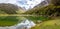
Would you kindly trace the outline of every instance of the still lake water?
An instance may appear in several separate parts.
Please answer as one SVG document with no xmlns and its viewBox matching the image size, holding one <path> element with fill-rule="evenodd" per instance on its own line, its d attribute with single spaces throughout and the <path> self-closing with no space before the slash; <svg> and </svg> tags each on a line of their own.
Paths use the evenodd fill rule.
<svg viewBox="0 0 60 29">
<path fill-rule="evenodd" d="M 35 26 L 36 25 L 35 22 L 37 21 L 41 21 L 47 19 L 48 19 L 48 18 L 40 16 L 36 17 L 37 16 L 0 16 L 0 29 L 28 29 Z"/>
</svg>

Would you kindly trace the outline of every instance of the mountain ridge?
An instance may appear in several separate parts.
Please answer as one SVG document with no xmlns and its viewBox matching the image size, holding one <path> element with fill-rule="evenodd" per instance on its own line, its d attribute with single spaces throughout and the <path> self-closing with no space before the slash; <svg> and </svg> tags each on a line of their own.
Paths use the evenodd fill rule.
<svg viewBox="0 0 60 29">
<path fill-rule="evenodd" d="M 15 11 L 23 10 L 23 8 L 13 4 L 7 3 L 0 3 L 0 11 L 1 11 L 5 12 L 3 13 L 0 12 L 2 14 L 6 13 L 7 14 L 17 14 L 17 12 Z"/>
</svg>

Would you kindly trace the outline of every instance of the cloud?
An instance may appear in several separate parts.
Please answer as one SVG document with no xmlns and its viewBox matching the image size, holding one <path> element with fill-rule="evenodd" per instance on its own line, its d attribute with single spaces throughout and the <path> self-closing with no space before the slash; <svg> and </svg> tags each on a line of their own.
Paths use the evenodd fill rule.
<svg viewBox="0 0 60 29">
<path fill-rule="evenodd" d="M 16 0 L 0 0 L 0 3 L 8 3 L 15 4 L 16 2 Z"/>
<path fill-rule="evenodd" d="M 16 1 L 20 4 L 25 5 L 27 2 L 28 1 L 22 0 L 20 1 Z"/>
<path fill-rule="evenodd" d="M 9 3 L 14 4 L 19 6 L 24 7 L 27 9 L 32 8 L 38 4 L 41 3 L 42 0 L 0 0 L 0 3 Z"/>
<path fill-rule="evenodd" d="M 24 5 L 20 4 L 21 5 L 27 9 L 32 8 L 40 3 L 42 3 L 40 2 L 44 0 L 24 0 L 26 1 L 22 0 L 21 0 L 23 4 Z"/>
</svg>

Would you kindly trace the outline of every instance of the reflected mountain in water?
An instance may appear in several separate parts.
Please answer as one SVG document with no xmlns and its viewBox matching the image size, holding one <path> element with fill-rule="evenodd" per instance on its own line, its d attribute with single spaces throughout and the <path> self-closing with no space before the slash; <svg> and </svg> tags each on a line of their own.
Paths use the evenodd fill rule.
<svg viewBox="0 0 60 29">
<path fill-rule="evenodd" d="M 8 27 L 9 26 L 4 27 L 0 27 L 0 29 L 28 29 L 35 26 L 36 24 L 32 21 L 25 18 L 26 19 L 22 19 L 25 17 L 21 17 L 20 19 L 24 20 L 20 22 L 20 20 L 17 25 L 12 26 Z"/>
</svg>

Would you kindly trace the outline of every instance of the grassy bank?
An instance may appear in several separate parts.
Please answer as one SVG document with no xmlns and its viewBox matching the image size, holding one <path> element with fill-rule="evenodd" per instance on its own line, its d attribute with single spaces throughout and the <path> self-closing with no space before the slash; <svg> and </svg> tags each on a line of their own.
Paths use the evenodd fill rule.
<svg viewBox="0 0 60 29">
<path fill-rule="evenodd" d="M 37 26 L 30 28 L 33 29 L 60 29 L 60 17 L 59 19 L 57 18 L 53 19 L 55 20 L 51 20 L 45 21 L 36 25 Z"/>
</svg>

